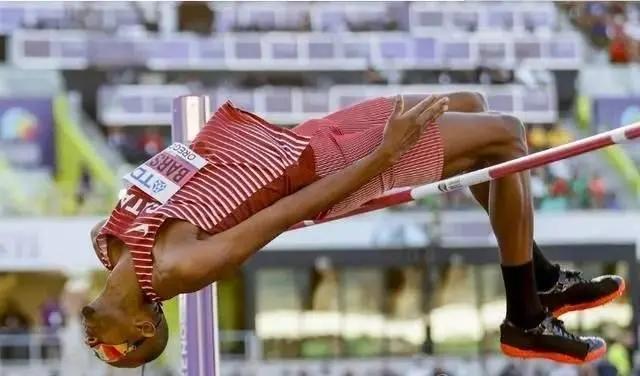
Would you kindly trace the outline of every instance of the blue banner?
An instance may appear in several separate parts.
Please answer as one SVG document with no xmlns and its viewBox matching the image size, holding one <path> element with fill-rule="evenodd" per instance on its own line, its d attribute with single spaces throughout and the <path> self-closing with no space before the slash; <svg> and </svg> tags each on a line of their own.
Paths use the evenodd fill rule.
<svg viewBox="0 0 640 376">
<path fill-rule="evenodd" d="M 47 168 L 53 170 L 55 166 L 53 103 L 53 98 L 0 98 L 0 152 L 13 166 L 21 168 Z"/>
<path fill-rule="evenodd" d="M 599 132 L 608 130 L 640 121 L 640 97 L 608 97 L 604 98 L 594 98 L 593 103 L 593 119 L 592 124 L 596 127 Z"/>
</svg>

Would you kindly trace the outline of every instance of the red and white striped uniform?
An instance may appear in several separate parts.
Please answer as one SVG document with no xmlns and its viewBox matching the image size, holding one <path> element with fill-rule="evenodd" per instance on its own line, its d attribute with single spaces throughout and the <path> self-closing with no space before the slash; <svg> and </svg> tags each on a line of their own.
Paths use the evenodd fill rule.
<svg viewBox="0 0 640 376">
<path fill-rule="evenodd" d="M 331 114 L 323 118 L 307 121 L 291 131 L 272 125 L 252 114 L 238 109 L 227 103 L 216 112 L 189 147 L 209 162 L 164 205 L 152 199 L 136 187 L 130 188 L 113 211 L 97 238 L 100 259 L 107 268 L 112 268 L 107 245 L 109 236 L 120 238 L 132 253 L 136 273 L 143 292 L 150 300 L 159 300 L 153 289 L 151 281 L 153 265 L 152 249 L 160 226 L 168 217 L 185 220 L 212 234 L 226 230 L 271 204 L 322 177 L 338 171 L 370 153 L 380 144 L 385 126 L 393 108 L 392 100 L 379 97 Z M 339 215 L 356 208 L 392 188 L 428 183 L 440 179 L 443 165 L 443 148 L 438 126 L 430 125 L 417 144 L 389 169 L 370 181 L 349 197 L 323 213 L 319 217 Z"/>
<path fill-rule="evenodd" d="M 225 103 L 212 117 L 191 144 L 190 148 L 207 160 L 207 164 L 199 171 L 164 205 L 157 202 L 135 186 L 127 190 L 126 196 L 120 200 L 96 238 L 100 260 L 109 270 L 113 267 L 108 254 L 108 236 L 119 238 L 127 247 L 132 254 L 135 271 L 142 289 L 149 300 L 160 300 L 152 286 L 152 273 L 153 263 L 152 250 L 158 230 L 166 219 L 173 218 L 187 221 L 210 233 L 216 233 L 234 225 L 288 193 L 289 189 L 300 189 L 299 185 L 288 180 L 299 176 L 301 181 L 308 181 L 314 178 L 309 138 L 270 124 L 252 114 L 234 108 L 230 103 Z M 304 155 L 306 163 L 297 163 Z"/>
<path fill-rule="evenodd" d="M 393 100 L 389 98 L 376 98 L 359 103 L 333 113 L 321 119 L 310 120 L 293 129 L 297 134 L 311 137 L 311 145 L 315 156 L 316 174 L 321 177 L 337 172 L 372 152 L 382 141 L 385 126 L 394 108 Z M 370 181 L 353 194 L 320 215 L 316 219 L 337 216 L 358 208 L 366 202 L 381 195 L 393 188 L 415 186 L 429 183 L 440 179 L 442 174 L 444 155 L 440 131 L 436 124 L 430 124 L 422 135 L 417 144 L 408 151 L 390 168 Z"/>
</svg>

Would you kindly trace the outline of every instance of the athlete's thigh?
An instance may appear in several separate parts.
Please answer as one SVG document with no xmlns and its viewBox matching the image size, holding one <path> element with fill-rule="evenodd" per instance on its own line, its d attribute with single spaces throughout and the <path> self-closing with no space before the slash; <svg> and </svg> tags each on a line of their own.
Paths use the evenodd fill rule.
<svg viewBox="0 0 640 376">
<path fill-rule="evenodd" d="M 446 178 L 477 167 L 482 157 L 492 153 L 491 149 L 503 146 L 509 136 L 508 127 L 502 114 L 496 113 L 469 113 L 447 112 L 436 122 L 440 132 L 444 154 L 444 164 L 442 177 Z"/>
<path fill-rule="evenodd" d="M 442 178 L 455 175 L 477 166 L 481 157 L 489 153 L 491 148 L 496 142 L 498 137 L 504 135 L 501 114 L 446 112 L 433 124 L 428 126 L 416 145 L 407 151 L 391 168 L 393 187 L 413 186 L 426 184 Z"/>
</svg>

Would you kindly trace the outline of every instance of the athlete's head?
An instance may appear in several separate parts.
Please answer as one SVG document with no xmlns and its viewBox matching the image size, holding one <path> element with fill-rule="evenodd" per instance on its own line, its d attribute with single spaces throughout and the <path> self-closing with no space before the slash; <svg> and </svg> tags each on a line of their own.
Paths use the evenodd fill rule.
<svg viewBox="0 0 640 376">
<path fill-rule="evenodd" d="M 168 328 L 163 312 L 158 304 L 144 304 L 138 307 L 122 306 L 115 304 L 110 304 L 99 298 L 82 309 L 83 322 L 85 329 L 85 342 L 93 350 L 97 357 L 114 367 L 125 368 L 134 368 L 154 360 L 164 351 L 168 340 Z"/>
</svg>

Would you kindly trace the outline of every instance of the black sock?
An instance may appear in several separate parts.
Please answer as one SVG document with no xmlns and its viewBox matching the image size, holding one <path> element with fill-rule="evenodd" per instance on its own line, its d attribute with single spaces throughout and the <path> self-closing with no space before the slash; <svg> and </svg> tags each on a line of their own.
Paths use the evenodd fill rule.
<svg viewBox="0 0 640 376">
<path fill-rule="evenodd" d="M 559 275 L 559 269 L 558 265 L 552 264 L 542 253 L 535 240 L 533 243 L 533 260 L 536 279 L 536 286 L 538 291 L 542 292 L 551 289 L 557 282 Z"/>
<path fill-rule="evenodd" d="M 545 313 L 538 297 L 535 281 L 533 262 L 531 261 L 524 264 L 515 266 L 507 266 L 501 265 L 506 295 L 506 305 L 507 307 L 506 318 L 511 322 L 518 327 L 526 329 L 532 328 L 538 325 L 545 317 Z"/>
</svg>

